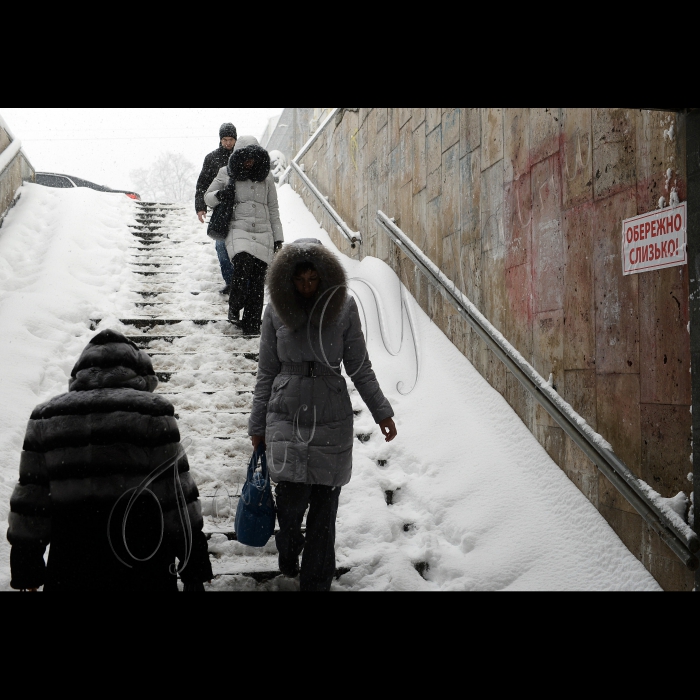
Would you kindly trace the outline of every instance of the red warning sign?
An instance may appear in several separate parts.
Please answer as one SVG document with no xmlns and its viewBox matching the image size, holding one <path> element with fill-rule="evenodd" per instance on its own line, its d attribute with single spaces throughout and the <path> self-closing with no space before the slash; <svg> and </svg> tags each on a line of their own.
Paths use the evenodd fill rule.
<svg viewBox="0 0 700 700">
<path fill-rule="evenodd" d="M 633 217 L 624 221 L 622 227 L 622 241 L 623 275 L 687 264 L 687 237 L 686 233 L 687 203 L 683 202 L 680 204 Z"/>
</svg>

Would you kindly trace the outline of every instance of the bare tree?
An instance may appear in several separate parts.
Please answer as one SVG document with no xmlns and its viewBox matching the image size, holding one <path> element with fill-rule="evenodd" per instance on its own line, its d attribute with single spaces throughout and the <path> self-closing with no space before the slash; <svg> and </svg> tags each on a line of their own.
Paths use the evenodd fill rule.
<svg viewBox="0 0 700 700">
<path fill-rule="evenodd" d="M 153 165 L 148 168 L 139 168 L 130 172 L 130 176 L 142 198 L 146 200 L 168 202 L 188 203 L 194 199 L 195 187 L 197 172 L 195 166 L 180 153 L 166 152 L 160 155 Z"/>
</svg>

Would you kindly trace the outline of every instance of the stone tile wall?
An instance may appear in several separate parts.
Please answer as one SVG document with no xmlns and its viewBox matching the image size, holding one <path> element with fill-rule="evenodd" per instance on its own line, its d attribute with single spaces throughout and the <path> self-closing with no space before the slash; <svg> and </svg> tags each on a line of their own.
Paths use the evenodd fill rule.
<svg viewBox="0 0 700 700">
<path fill-rule="evenodd" d="M 623 277 L 621 261 L 621 220 L 652 209 L 676 187 L 681 201 L 686 197 L 684 116 L 671 113 L 623 109 L 504 108 L 361 108 L 329 126 L 302 160 L 307 174 L 351 227 L 362 232 L 365 242 L 353 250 L 296 175 L 289 179 L 341 250 L 352 257 L 378 256 L 390 264 L 424 309 L 475 367 L 506 399 L 550 455 L 598 509 L 630 549 L 667 590 L 690 590 L 694 578 L 635 512 L 442 298 L 395 248 L 375 221 L 376 209 L 384 210 L 416 242 L 545 378 L 551 374 L 558 392 L 608 441 L 630 468 L 666 498 L 691 490 L 691 387 L 687 266 Z"/>
<path fill-rule="evenodd" d="M 268 151 L 279 150 L 284 154 L 288 163 L 292 159 L 308 140 L 323 120 L 330 112 L 330 108 L 285 108 L 279 118 L 276 126 L 266 143 L 262 144 Z"/>
</svg>

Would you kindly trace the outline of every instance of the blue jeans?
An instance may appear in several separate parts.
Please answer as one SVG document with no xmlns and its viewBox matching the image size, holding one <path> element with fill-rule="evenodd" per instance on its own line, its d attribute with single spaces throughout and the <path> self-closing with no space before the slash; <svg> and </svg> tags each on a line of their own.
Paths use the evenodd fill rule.
<svg viewBox="0 0 700 700">
<path fill-rule="evenodd" d="M 220 265 L 222 276 L 226 285 L 229 286 L 233 278 L 234 270 L 233 266 L 228 256 L 224 240 L 216 240 L 215 243 L 216 250 Z"/>
</svg>

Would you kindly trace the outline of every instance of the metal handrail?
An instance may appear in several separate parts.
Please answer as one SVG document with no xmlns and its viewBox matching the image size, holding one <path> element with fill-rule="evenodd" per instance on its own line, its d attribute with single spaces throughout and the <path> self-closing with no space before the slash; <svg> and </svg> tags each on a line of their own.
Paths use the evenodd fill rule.
<svg viewBox="0 0 700 700">
<path fill-rule="evenodd" d="M 353 249 L 357 243 L 362 243 L 362 238 L 360 232 L 352 231 L 341 217 L 300 168 L 296 162 L 292 161 L 291 166 L 307 187 L 311 191 L 333 219 L 338 229 L 350 242 Z"/>
<path fill-rule="evenodd" d="M 334 108 L 318 127 L 317 129 L 294 157 L 290 164 L 281 176 L 278 181 L 280 185 L 286 180 L 292 168 L 291 163 L 298 163 L 299 159 L 308 151 L 332 118 L 338 113 L 341 108 Z"/>
<path fill-rule="evenodd" d="M 378 209 L 376 220 L 398 246 L 426 276 L 486 343 L 491 350 L 504 364 L 565 432 L 583 451 L 685 565 L 690 570 L 698 570 L 700 563 L 695 554 L 700 548 L 700 540 L 688 525 L 684 531 L 665 514 L 648 496 L 637 478 L 578 413 L 574 411 L 479 311 L 469 300 L 385 213 Z"/>
<path fill-rule="evenodd" d="M 334 221 L 340 233 L 346 237 L 351 244 L 351 248 L 355 248 L 357 243 L 362 243 L 362 237 L 360 232 L 352 231 L 335 209 L 331 206 L 326 197 L 324 197 L 302 170 L 298 163 L 299 159 L 308 151 L 330 121 L 339 111 L 342 108 L 334 108 L 318 127 L 313 134 L 292 160 L 287 168 L 281 176 L 278 181 L 280 185 L 288 178 L 289 173 L 293 171 L 299 176 L 306 186 L 314 195 Z"/>
</svg>

